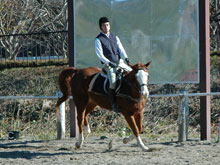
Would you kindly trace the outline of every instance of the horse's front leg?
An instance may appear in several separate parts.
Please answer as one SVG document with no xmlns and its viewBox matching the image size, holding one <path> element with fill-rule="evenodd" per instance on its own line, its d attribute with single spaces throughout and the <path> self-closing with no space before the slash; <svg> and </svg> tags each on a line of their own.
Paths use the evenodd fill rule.
<svg viewBox="0 0 220 165">
<path fill-rule="evenodd" d="M 139 130 L 140 135 L 143 131 L 143 123 L 142 125 L 143 119 L 143 108 L 142 110 L 134 115 L 135 121 Z"/>
<path fill-rule="evenodd" d="M 133 132 L 134 136 L 136 137 L 137 143 L 144 151 L 148 151 L 149 149 L 143 142 L 140 136 L 139 129 L 137 126 L 134 116 L 131 116 L 125 115 L 125 118 Z M 132 138 L 133 137 L 129 138 L 132 139 Z"/>
<path fill-rule="evenodd" d="M 135 122 L 138 128 L 139 132 L 140 135 L 142 132 L 142 124 L 143 114 L 143 110 L 140 111 L 140 112 L 134 115 Z M 130 135 L 132 136 L 126 137 L 123 139 L 123 143 L 126 144 L 134 139 L 135 139 L 135 135 Z"/>
</svg>

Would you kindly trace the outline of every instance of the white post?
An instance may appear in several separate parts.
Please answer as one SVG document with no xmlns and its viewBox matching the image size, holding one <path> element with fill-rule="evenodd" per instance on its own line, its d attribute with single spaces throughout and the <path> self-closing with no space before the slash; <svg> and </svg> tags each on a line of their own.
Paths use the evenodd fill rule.
<svg viewBox="0 0 220 165">
<path fill-rule="evenodd" d="M 189 120 L 189 98 L 187 94 L 187 91 L 184 91 L 184 96 L 185 100 L 184 104 L 185 114 L 185 121 L 186 119 L 185 125 L 185 129 L 186 141 L 189 139 L 188 134 Z"/>
<path fill-rule="evenodd" d="M 188 100 L 188 96 L 186 95 L 186 91 L 183 91 L 183 96 L 180 97 L 179 105 L 178 120 L 178 141 L 180 142 L 184 142 L 182 141 L 188 140 L 188 129 L 189 115 Z"/>
<path fill-rule="evenodd" d="M 57 122 L 57 139 L 61 139 L 65 138 L 65 102 L 64 102 L 60 105 L 59 110 L 59 120 Z"/>
<path fill-rule="evenodd" d="M 179 142 L 183 142 L 184 140 L 185 133 L 184 129 L 185 121 L 185 112 L 183 107 L 184 97 L 182 96 L 180 96 L 179 104 L 178 119 L 178 140 Z"/>
</svg>

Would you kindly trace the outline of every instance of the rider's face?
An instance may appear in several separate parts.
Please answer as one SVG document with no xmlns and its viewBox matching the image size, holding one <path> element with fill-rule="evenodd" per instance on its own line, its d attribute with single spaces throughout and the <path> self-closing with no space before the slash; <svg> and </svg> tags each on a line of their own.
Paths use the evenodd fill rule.
<svg viewBox="0 0 220 165">
<path fill-rule="evenodd" d="M 102 23 L 101 26 L 102 31 L 107 34 L 110 32 L 110 23 L 108 22 L 104 22 L 106 23 Z"/>
</svg>

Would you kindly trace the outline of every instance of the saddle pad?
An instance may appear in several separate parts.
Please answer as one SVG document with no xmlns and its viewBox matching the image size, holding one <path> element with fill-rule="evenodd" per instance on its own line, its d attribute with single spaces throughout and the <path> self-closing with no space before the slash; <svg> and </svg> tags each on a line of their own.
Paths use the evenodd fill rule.
<svg viewBox="0 0 220 165">
<path fill-rule="evenodd" d="M 106 82 L 108 86 L 109 83 L 107 82 L 106 81 L 106 77 L 104 77 L 100 74 L 99 74 L 95 76 L 93 80 L 92 80 L 90 84 L 90 88 L 89 91 L 92 92 L 98 93 L 101 94 L 106 94 L 104 87 L 105 84 L 106 86 Z"/>
</svg>

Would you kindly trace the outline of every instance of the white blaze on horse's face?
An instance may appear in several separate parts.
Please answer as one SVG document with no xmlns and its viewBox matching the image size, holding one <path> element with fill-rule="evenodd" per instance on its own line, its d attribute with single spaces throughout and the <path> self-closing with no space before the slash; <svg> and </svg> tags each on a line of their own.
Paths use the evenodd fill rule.
<svg viewBox="0 0 220 165">
<path fill-rule="evenodd" d="M 142 96 L 146 97 L 146 99 L 149 95 L 148 86 L 147 88 L 148 78 L 148 72 L 146 72 L 143 70 L 138 70 L 137 74 L 136 72 L 136 77 L 141 87 L 141 92 Z"/>
</svg>

